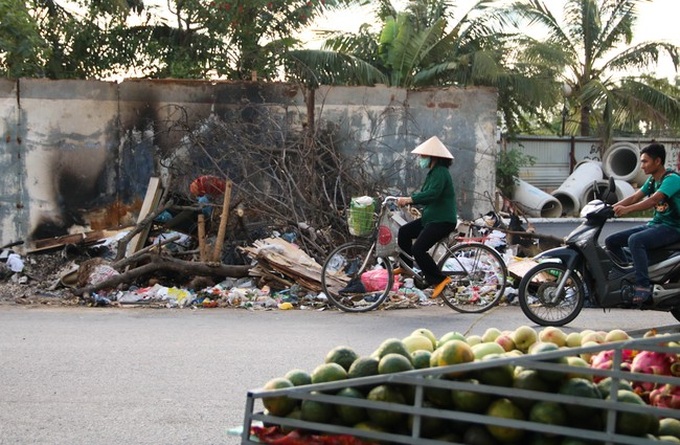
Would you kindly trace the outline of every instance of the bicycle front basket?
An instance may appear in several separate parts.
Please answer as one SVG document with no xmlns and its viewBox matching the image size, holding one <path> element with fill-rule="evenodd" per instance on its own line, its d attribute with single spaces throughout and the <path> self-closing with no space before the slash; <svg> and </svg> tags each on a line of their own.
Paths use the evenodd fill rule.
<svg viewBox="0 0 680 445">
<path fill-rule="evenodd" d="M 348 228 L 351 235 L 356 236 L 367 236 L 372 233 L 374 222 L 374 218 L 375 204 L 373 199 L 369 197 L 362 197 L 360 198 L 352 198 L 347 215 Z"/>
</svg>

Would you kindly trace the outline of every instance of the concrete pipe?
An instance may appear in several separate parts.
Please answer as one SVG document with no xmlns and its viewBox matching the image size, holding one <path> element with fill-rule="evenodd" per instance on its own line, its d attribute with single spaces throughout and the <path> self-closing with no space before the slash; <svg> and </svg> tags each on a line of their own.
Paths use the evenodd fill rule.
<svg viewBox="0 0 680 445">
<path fill-rule="evenodd" d="M 607 204 L 613 204 L 633 194 L 635 191 L 634 187 L 626 181 L 615 179 L 615 193 L 608 196 L 606 200 Z M 597 196 L 603 197 L 603 193 L 607 190 L 608 184 L 608 180 L 602 180 L 590 185 L 584 194 L 582 202 L 582 207 L 590 201 L 597 198 Z"/>
<path fill-rule="evenodd" d="M 635 183 L 640 186 L 644 183 L 646 176 L 642 171 L 640 167 L 640 154 L 637 146 L 629 142 L 618 142 L 609 147 L 605 152 L 603 159 L 603 171 L 607 177 L 613 177 L 628 182 Z"/>
<path fill-rule="evenodd" d="M 564 213 L 568 215 L 577 215 L 584 204 L 583 197 L 588 188 L 592 188 L 592 184 L 603 179 L 602 164 L 598 161 L 587 160 L 579 163 L 558 189 L 553 192 L 552 196 L 556 198 L 561 203 Z"/>
<path fill-rule="evenodd" d="M 518 180 L 514 190 L 513 199 L 523 212 L 527 215 L 533 217 L 554 218 L 562 216 L 562 206 L 558 200 L 549 194 L 522 180 Z"/>
</svg>

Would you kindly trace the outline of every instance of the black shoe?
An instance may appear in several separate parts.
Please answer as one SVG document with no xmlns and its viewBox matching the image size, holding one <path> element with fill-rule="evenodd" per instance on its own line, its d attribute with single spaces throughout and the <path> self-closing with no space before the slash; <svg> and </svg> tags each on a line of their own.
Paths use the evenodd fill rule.
<svg viewBox="0 0 680 445">
<path fill-rule="evenodd" d="M 341 294 L 347 294 L 366 293 L 367 291 L 361 280 L 357 278 L 349 282 L 347 286 L 337 291 Z"/>
</svg>

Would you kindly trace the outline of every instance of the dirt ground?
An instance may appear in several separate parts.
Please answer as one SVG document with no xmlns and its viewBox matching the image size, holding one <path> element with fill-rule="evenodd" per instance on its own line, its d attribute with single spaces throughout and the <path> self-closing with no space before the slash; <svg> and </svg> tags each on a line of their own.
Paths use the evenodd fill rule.
<svg viewBox="0 0 680 445">
<path fill-rule="evenodd" d="M 66 258 L 62 252 L 57 253 L 51 253 L 30 255 L 22 257 L 24 268 L 22 272 L 14 273 L 10 270 L 5 263 L 0 263 L 0 304 L 33 304 L 56 305 L 74 305 L 81 304 L 80 299 L 72 294 L 70 289 L 60 285 L 60 278 L 72 265 L 76 264 L 73 259 Z"/>
</svg>

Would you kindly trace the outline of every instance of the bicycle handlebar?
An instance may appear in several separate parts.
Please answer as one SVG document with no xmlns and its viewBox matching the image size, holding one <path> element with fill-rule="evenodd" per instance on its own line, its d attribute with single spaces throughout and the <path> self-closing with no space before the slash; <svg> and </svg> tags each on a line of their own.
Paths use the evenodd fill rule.
<svg viewBox="0 0 680 445">
<path fill-rule="evenodd" d="M 386 196 L 383 201 L 382 204 L 383 206 L 389 202 L 390 201 L 395 201 L 399 198 L 395 196 Z"/>
</svg>

